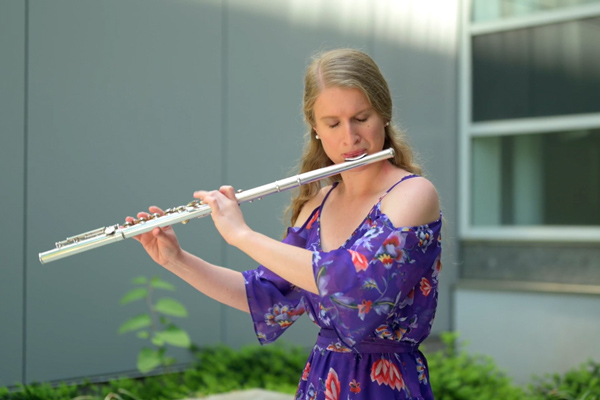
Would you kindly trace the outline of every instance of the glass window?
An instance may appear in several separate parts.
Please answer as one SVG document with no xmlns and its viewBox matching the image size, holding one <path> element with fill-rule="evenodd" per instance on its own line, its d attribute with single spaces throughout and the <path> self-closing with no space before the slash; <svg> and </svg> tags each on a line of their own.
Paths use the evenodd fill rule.
<svg viewBox="0 0 600 400">
<path fill-rule="evenodd" d="M 472 121 L 479 121 L 600 112 L 600 18 L 596 17 L 567 22 L 482 35 L 472 36 Z"/>
<path fill-rule="evenodd" d="M 477 226 L 526 225 L 600 225 L 600 129 L 579 131 L 490 137 L 477 137 L 472 139 L 472 223 Z"/>
<path fill-rule="evenodd" d="M 600 0 L 473 0 L 472 19 L 475 22 L 480 22 L 508 18 L 518 16 L 529 15 L 537 13 L 591 3 L 596 3 Z"/>
</svg>

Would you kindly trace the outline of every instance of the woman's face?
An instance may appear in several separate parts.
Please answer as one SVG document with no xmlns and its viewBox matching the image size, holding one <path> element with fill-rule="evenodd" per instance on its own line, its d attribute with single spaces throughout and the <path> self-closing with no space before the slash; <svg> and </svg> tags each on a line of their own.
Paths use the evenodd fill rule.
<svg viewBox="0 0 600 400">
<path fill-rule="evenodd" d="M 353 89 L 334 87 L 329 87 L 322 90 L 314 104 L 314 117 L 315 123 L 313 127 L 319 137 L 324 150 L 328 157 L 336 164 L 342 162 L 346 159 L 359 156 L 364 153 L 371 154 L 382 150 L 385 139 L 385 122 L 377 112 L 372 108 L 363 92 L 358 89 Z"/>
</svg>

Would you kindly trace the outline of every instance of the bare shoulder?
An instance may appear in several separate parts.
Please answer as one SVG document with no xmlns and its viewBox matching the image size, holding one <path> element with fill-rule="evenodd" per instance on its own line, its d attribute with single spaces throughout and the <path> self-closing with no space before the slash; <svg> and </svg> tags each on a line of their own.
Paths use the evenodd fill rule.
<svg viewBox="0 0 600 400">
<path fill-rule="evenodd" d="M 392 189 L 382 201 L 382 210 L 396 227 L 405 226 L 418 226 L 430 223 L 438 220 L 440 216 L 440 203 L 438 194 L 436 188 L 428 179 L 421 177 L 416 177 L 405 180 Z"/>
<path fill-rule="evenodd" d="M 331 189 L 331 185 L 329 185 L 320 189 L 318 193 L 310 199 L 303 205 L 301 210 L 295 223 L 294 226 L 299 227 L 303 225 L 310 216 L 314 209 L 319 206 L 322 202 L 325 196 L 329 191 Z"/>
</svg>

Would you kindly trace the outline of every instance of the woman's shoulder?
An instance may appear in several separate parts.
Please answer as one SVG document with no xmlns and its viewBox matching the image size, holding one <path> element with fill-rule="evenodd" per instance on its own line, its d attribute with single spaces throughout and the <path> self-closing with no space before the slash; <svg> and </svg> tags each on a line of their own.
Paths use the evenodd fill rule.
<svg viewBox="0 0 600 400">
<path fill-rule="evenodd" d="M 314 210 L 322 204 L 323 200 L 332 187 L 332 184 L 327 186 L 323 187 L 318 191 L 316 195 L 309 199 L 302 207 L 294 226 L 299 227 L 303 226 L 310 216 L 313 214 Z"/>
<path fill-rule="evenodd" d="M 419 226 L 431 223 L 440 220 L 440 202 L 437 190 L 432 182 L 425 178 L 417 175 L 411 176 L 407 175 L 401 182 L 394 186 L 382 200 L 381 205 L 382 212 L 386 214 L 390 220 L 396 227 Z"/>
</svg>

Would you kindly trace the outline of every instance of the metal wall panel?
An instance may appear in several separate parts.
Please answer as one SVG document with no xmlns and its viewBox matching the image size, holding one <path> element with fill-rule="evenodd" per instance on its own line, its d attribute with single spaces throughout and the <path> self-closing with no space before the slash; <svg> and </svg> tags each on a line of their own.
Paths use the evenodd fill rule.
<svg viewBox="0 0 600 400">
<path fill-rule="evenodd" d="M 12 385 L 22 380 L 23 358 L 23 277 L 24 229 L 23 225 L 25 173 L 24 169 L 25 125 L 24 105 L 25 101 L 25 23 L 25 1 L 0 2 L 0 79 L 0 206 L 3 211 L 2 224 L 0 231 L 0 327 L 0 385 Z"/>
<path fill-rule="evenodd" d="M 39 265 L 36 252 L 52 248 L 55 240 L 121 221 L 154 203 L 165 208 L 188 203 L 199 184 L 214 186 L 217 181 L 222 150 L 220 137 L 221 9 L 217 2 L 161 1 L 84 1 L 30 1 L 29 172 L 27 283 L 27 382 L 62 379 L 134 370 L 137 353 L 143 343 L 132 334 L 119 336 L 117 332 L 119 325 L 130 317 L 145 311 L 143 304 L 119 305 L 119 298 L 131 288 L 130 279 L 139 275 L 160 275 L 176 284 L 179 290 L 173 295 L 189 307 L 191 316 L 180 324 L 191 332 L 194 342 L 200 344 L 217 343 L 220 332 L 213 325 L 220 315 L 214 303 L 156 265 L 147 257 L 137 242 L 131 240 L 85 253 L 44 266 Z M 195 224 L 178 229 L 183 247 L 196 247 L 214 261 L 220 258 L 220 241 Z M 186 361 L 187 353 L 176 354 L 180 361 Z"/>
</svg>

